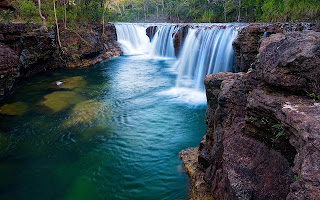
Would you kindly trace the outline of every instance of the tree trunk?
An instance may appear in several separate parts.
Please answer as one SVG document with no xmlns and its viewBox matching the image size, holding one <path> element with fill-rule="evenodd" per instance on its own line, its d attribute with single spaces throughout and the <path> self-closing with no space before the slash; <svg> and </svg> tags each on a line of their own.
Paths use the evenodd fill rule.
<svg viewBox="0 0 320 200">
<path fill-rule="evenodd" d="M 118 4 L 116 4 L 116 8 L 117 7 L 119 11 L 121 16 L 122 16 L 122 12 Z"/>
<path fill-rule="evenodd" d="M 39 15 L 42 21 L 44 26 L 46 25 L 46 20 L 44 16 L 42 15 L 41 8 L 41 0 L 38 0 L 38 3 Z"/>
<path fill-rule="evenodd" d="M 58 22 L 56 12 L 55 2 L 56 4 L 55 0 L 53 1 L 54 3 L 53 4 L 54 8 L 55 20 L 56 25 L 57 37 L 59 47 L 61 50 L 62 45 L 61 44 L 59 30 Z"/>
<path fill-rule="evenodd" d="M 164 0 L 161 0 L 162 6 L 162 15 L 164 15 Z"/>
<path fill-rule="evenodd" d="M 238 22 L 240 22 L 241 18 L 241 6 L 242 2 L 243 1 L 239 0 L 239 4 L 238 7 L 239 5 L 238 10 Z"/>
<path fill-rule="evenodd" d="M 156 6 L 157 14 L 157 20 L 159 17 L 159 10 L 158 12 L 159 8 L 158 10 L 158 5 Z"/>
<path fill-rule="evenodd" d="M 64 15 L 64 29 L 67 29 L 67 24 L 66 26 L 67 22 L 67 0 L 65 0 L 64 10 L 65 8 L 64 12 L 65 10 Z"/>
<path fill-rule="evenodd" d="M 104 1 L 103 9 L 102 20 L 102 35 L 104 35 L 105 29 L 105 15 L 106 5 L 106 1 Z"/>
</svg>

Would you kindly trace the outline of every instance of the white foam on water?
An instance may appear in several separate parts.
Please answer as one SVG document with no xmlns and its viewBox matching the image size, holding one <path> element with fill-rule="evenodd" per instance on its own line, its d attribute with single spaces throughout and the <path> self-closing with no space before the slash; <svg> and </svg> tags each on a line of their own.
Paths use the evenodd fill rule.
<svg viewBox="0 0 320 200">
<path fill-rule="evenodd" d="M 169 101 L 176 103 L 184 103 L 194 105 L 204 105 L 207 103 L 206 96 L 205 92 L 200 91 L 190 88 L 181 88 L 175 87 L 165 91 L 159 92 L 159 95 L 169 96 Z"/>
</svg>

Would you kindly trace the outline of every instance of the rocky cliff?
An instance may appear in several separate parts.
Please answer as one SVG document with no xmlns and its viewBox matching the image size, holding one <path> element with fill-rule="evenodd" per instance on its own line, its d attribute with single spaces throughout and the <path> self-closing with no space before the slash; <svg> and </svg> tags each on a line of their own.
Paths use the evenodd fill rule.
<svg viewBox="0 0 320 200">
<path fill-rule="evenodd" d="M 92 31 L 81 31 L 61 30 L 60 36 L 62 45 L 61 50 L 58 46 L 56 39 L 56 34 L 54 30 L 44 30 L 39 25 L 29 24 L 0 24 L 0 99 L 4 96 L 10 94 L 14 86 L 19 80 L 30 76 L 45 70 L 61 67 L 83 67 L 91 65 L 121 54 L 121 50 L 117 43 L 116 32 L 114 25 L 110 24 L 106 24 L 104 36 L 102 33 L 102 27 L 96 26 L 92 26 Z"/>
<path fill-rule="evenodd" d="M 191 188 L 190 199 L 291 199 L 310 199 L 315 200 L 320 198 L 320 136 L 319 132 L 320 122 L 320 33 L 313 31 L 300 31 L 274 34 L 260 41 L 258 55 L 254 60 L 248 73 L 221 73 L 207 76 L 205 80 L 206 93 L 208 102 L 206 116 L 207 129 L 205 137 L 198 148 L 191 148 L 180 152 L 186 171 L 190 178 Z M 244 63 L 245 68 L 248 68 L 248 63 Z"/>
<path fill-rule="evenodd" d="M 242 28 L 239 32 L 237 39 L 235 40 L 233 44 L 235 52 L 235 59 L 236 59 L 234 71 L 239 72 L 247 72 L 251 65 L 256 59 L 259 52 L 259 47 L 262 39 L 272 34 L 288 32 L 308 30 L 313 30 L 319 32 L 320 30 L 320 23 L 297 23 L 293 22 L 291 23 L 264 23 L 258 24 L 260 23 L 251 24 Z"/>
</svg>

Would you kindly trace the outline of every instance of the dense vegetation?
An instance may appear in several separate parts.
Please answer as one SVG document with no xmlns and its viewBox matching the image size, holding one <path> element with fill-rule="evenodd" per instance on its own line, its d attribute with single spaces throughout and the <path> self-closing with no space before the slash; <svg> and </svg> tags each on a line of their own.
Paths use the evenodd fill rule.
<svg viewBox="0 0 320 200">
<path fill-rule="evenodd" d="M 70 28 L 76 28 L 83 27 L 91 23 L 101 23 L 103 20 L 108 21 L 127 21 L 131 22 L 135 21 L 140 22 L 147 21 L 198 22 L 252 22 L 263 21 L 267 22 L 284 21 L 320 21 L 320 0 L 41 0 L 41 12 L 46 22 L 47 26 L 51 26 L 55 22 L 54 5 L 55 3 L 58 22 Z M 40 22 L 42 21 L 39 14 L 38 5 L 39 0 L 12 0 L 8 2 L 12 9 L 1 10 L 0 21 L 17 21 Z"/>
</svg>

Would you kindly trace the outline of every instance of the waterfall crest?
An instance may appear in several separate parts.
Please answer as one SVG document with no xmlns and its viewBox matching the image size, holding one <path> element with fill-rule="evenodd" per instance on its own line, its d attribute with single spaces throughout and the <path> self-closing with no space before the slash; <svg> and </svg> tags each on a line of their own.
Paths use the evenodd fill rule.
<svg viewBox="0 0 320 200">
<path fill-rule="evenodd" d="M 207 74 L 214 74 L 220 72 L 225 72 L 232 71 L 233 60 L 234 54 L 233 50 L 232 45 L 233 40 L 237 37 L 238 32 L 232 27 L 221 28 L 219 27 L 214 27 L 209 29 L 190 29 L 187 36 L 179 58 L 174 67 L 178 73 L 176 85 L 178 87 L 194 88 L 198 90 L 204 90 L 204 79 Z"/>
<path fill-rule="evenodd" d="M 150 48 L 150 42 L 148 37 L 146 34 L 146 27 L 142 25 L 144 24 L 138 24 L 123 23 L 119 24 L 115 24 L 117 35 L 117 39 L 121 46 L 121 48 L 125 55 L 141 54 L 145 54 L 147 53 L 149 48 Z"/>
<path fill-rule="evenodd" d="M 148 55 L 152 57 L 160 57 L 175 58 L 175 34 L 177 34 L 182 27 L 189 27 L 183 45 L 180 49 L 179 56 L 173 67 L 177 73 L 176 88 L 195 89 L 200 92 L 204 92 L 204 79 L 207 74 L 232 71 L 234 53 L 232 44 L 238 33 L 237 27 L 231 24 L 227 25 L 203 24 L 194 24 L 190 26 L 171 24 L 143 24 L 119 23 L 115 24 L 117 33 L 118 41 L 121 45 L 123 52 L 128 55 L 139 54 Z M 156 32 L 150 44 L 150 40 L 146 34 L 146 28 L 150 26 L 156 26 Z"/>
<path fill-rule="evenodd" d="M 173 41 L 173 38 L 176 27 L 175 25 L 160 25 L 162 26 L 157 26 L 157 30 L 151 44 L 151 55 L 154 56 L 169 57 L 173 58 L 175 57 L 175 53 Z"/>
</svg>

